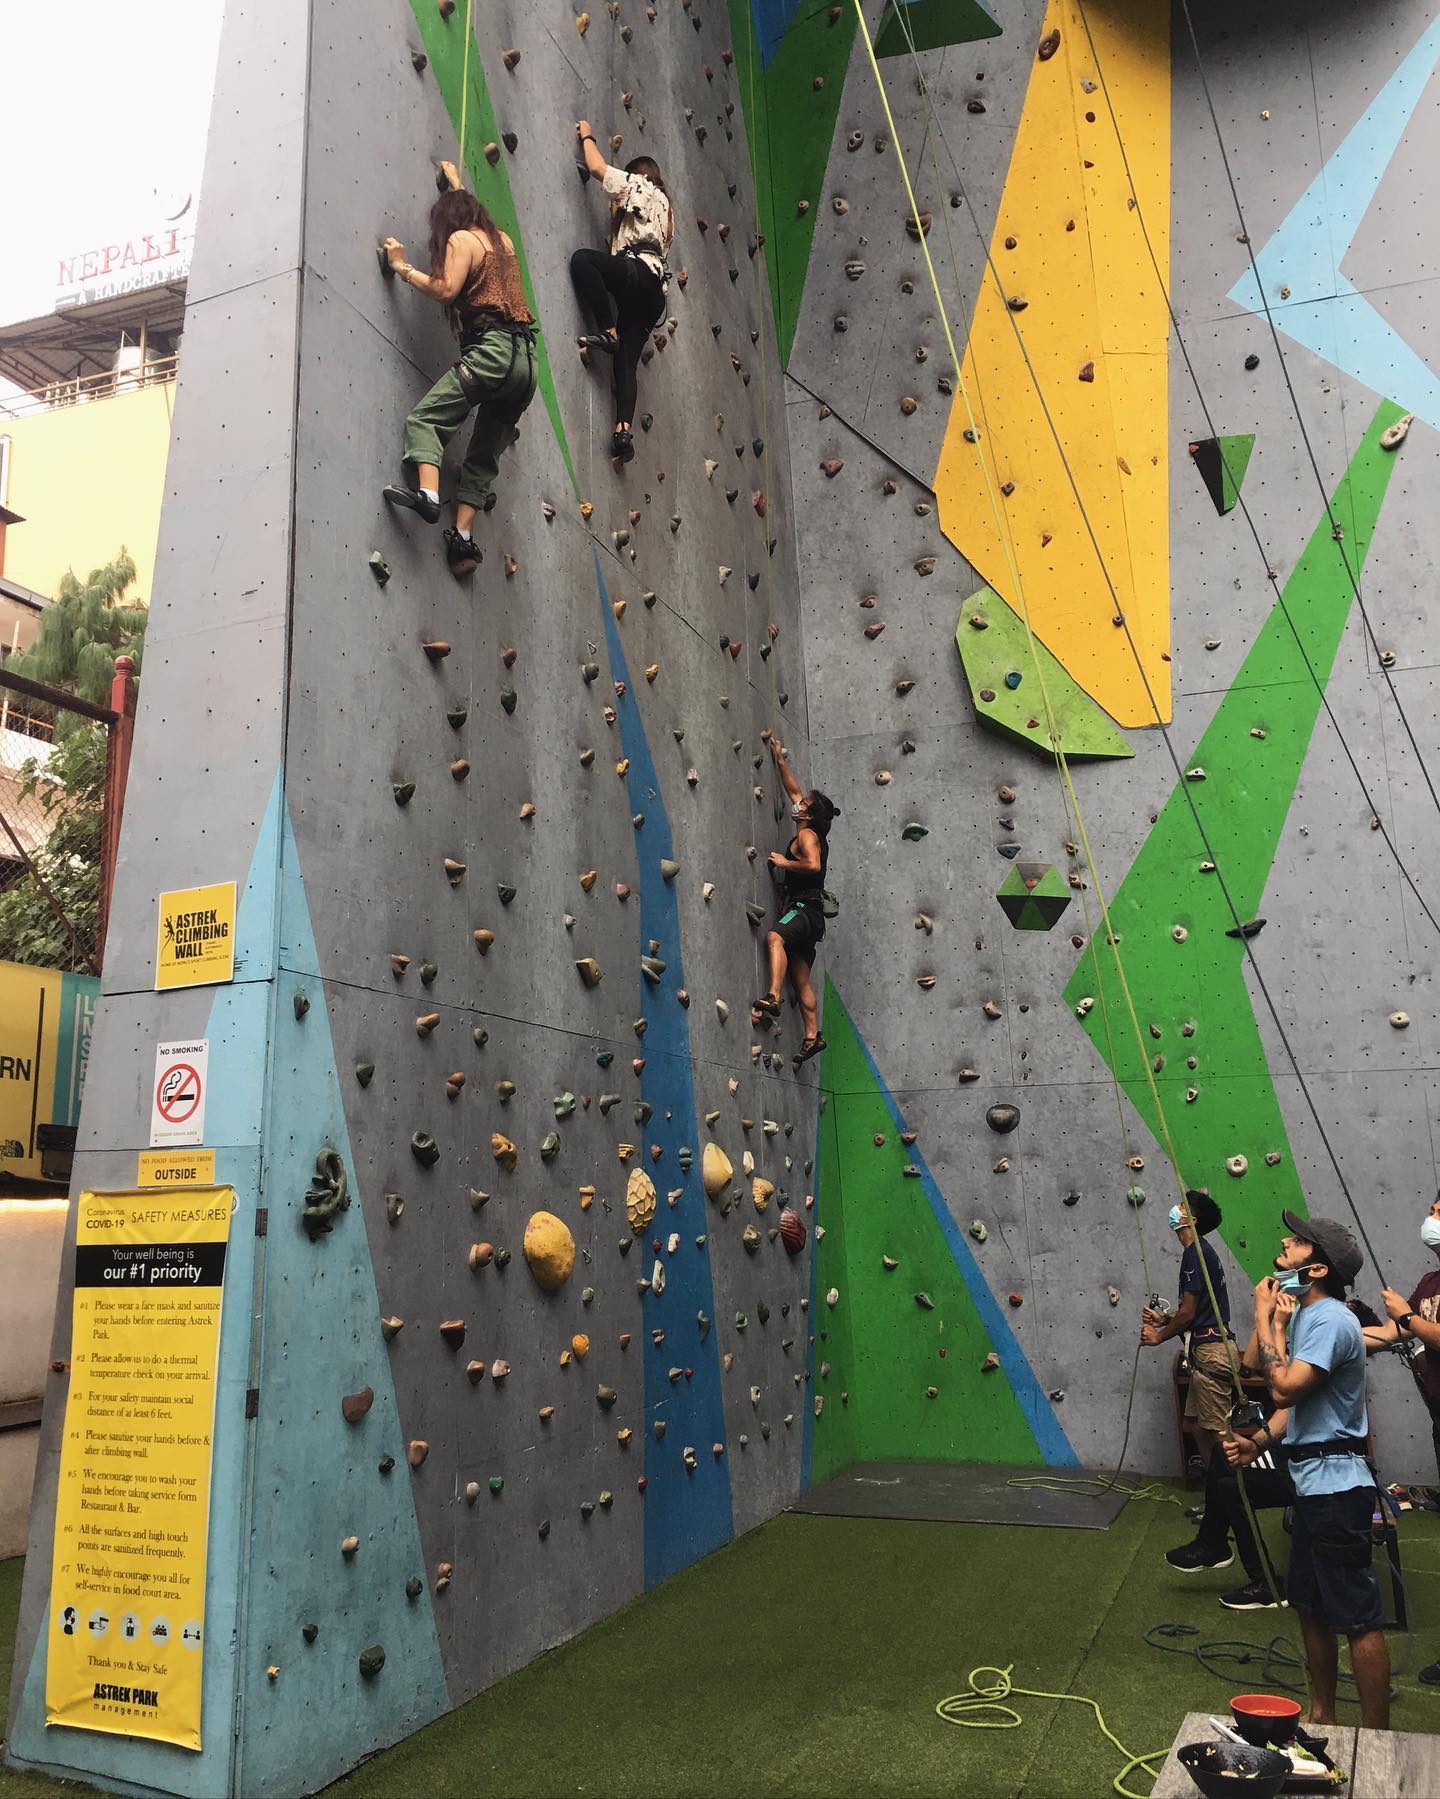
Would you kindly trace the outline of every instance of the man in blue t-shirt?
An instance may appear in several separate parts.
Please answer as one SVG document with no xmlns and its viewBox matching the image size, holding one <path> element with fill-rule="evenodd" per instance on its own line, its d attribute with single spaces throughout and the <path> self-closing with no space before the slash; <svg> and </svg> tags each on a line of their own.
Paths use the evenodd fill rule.
<svg viewBox="0 0 1440 1799">
<path fill-rule="evenodd" d="M 1349 1228 L 1330 1219 L 1299 1217 L 1287 1210 L 1282 1215 L 1288 1233 L 1275 1260 L 1276 1276 L 1263 1279 L 1256 1288 L 1255 1311 L 1258 1352 L 1277 1410 L 1253 1439 L 1226 1439 L 1225 1456 L 1233 1466 L 1245 1467 L 1282 1438 L 1296 1491 L 1287 1589 L 1289 1601 L 1299 1614 L 1306 1650 L 1311 1723 L 1334 1725 L 1339 1633 L 1347 1635 L 1360 1702 L 1362 1728 L 1388 1729 L 1390 1666 L 1378 1580 L 1371 1565 L 1374 1480 L 1364 1456 L 1368 1427 L 1365 1393 L 1365 1344 L 1359 1323 L 1342 1301 L 1364 1260 Z"/>
<path fill-rule="evenodd" d="M 1188 1332 L 1188 1357 L 1191 1375 L 1184 1419 L 1196 1441 L 1202 1467 L 1207 1467 L 1228 1421 L 1238 1365 L 1230 1325 L 1230 1310 L 1223 1263 L 1217 1251 L 1206 1239 L 1221 1224 L 1221 1208 L 1204 1190 L 1188 1189 L 1183 1204 L 1171 1207 L 1168 1221 L 1182 1247 L 1176 1310 L 1170 1314 L 1147 1305 L 1142 1311 L 1142 1343 L 1156 1347 Z"/>
</svg>

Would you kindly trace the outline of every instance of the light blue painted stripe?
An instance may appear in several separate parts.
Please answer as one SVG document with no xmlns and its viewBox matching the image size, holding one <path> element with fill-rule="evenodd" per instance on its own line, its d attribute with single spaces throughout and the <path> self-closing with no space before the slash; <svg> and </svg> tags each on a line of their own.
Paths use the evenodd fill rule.
<svg viewBox="0 0 1440 1799">
<path fill-rule="evenodd" d="M 960 1227 L 956 1223 L 917 1144 L 909 1152 L 920 1171 L 920 1182 L 1016 1397 L 1037 1444 L 1049 1466 L 1079 1466 L 1079 1460 L 1009 1323 L 1005 1309 L 996 1301 Z M 865 1037 L 857 1028 L 837 991 L 836 998 L 846 1016 L 898 1132 L 909 1128 L 875 1061 Z"/>
<path fill-rule="evenodd" d="M 688 1014 L 675 996 L 684 983 L 678 895 L 659 873 L 659 860 L 675 856 L 667 811 L 597 554 L 594 564 L 611 675 L 626 686 L 615 702 L 624 754 L 629 760 L 627 792 L 633 812 L 645 814 L 636 838 L 640 900 L 639 945 L 658 940 L 666 969 L 658 988 L 637 975 L 641 1011 L 648 1019 L 640 1093 L 655 1109 L 642 1134 L 645 1144 L 658 1143 L 663 1153 L 656 1171 L 661 1186 L 680 1186 L 681 1197 L 666 1222 L 682 1239 L 677 1255 L 664 1258 L 666 1285 L 661 1296 L 646 1296 L 644 1362 L 646 1417 L 645 1581 L 652 1586 L 730 1539 L 734 1528 L 727 1454 L 715 1458 L 711 1445 L 726 1442 L 717 1330 L 700 1339 L 696 1319 L 702 1309 L 713 1321 L 714 1301 L 709 1256 L 710 1231 L 699 1180 L 700 1153 Z M 672 1384 L 668 1371 L 677 1361 L 693 1368 L 693 1378 Z M 677 1152 L 686 1144 L 694 1153 L 692 1173 L 682 1177 Z M 694 1472 L 684 1469 L 682 1450 L 693 1445 L 698 1463 Z M 666 1436 L 657 1444 L 649 1428 L 657 1418 L 666 1420 Z M 648 1334 L 658 1325 L 666 1331 L 666 1343 L 657 1347 Z"/>
<path fill-rule="evenodd" d="M 1229 292 L 1230 301 L 1263 315 L 1262 284 L 1278 330 L 1381 395 L 1389 395 L 1432 425 L 1440 428 L 1440 378 L 1342 272 L 1342 265 L 1440 57 L 1440 21 L 1429 26 L 1330 157 L 1280 225 L 1255 256 L 1260 279 L 1249 269 Z M 1290 291 L 1287 300 L 1278 298 L 1282 285 Z"/>
</svg>

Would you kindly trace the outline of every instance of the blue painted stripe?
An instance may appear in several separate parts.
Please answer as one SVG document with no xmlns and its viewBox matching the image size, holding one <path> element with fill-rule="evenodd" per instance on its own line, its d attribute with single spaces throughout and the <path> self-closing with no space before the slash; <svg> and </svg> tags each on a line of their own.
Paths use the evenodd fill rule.
<svg viewBox="0 0 1440 1799">
<path fill-rule="evenodd" d="M 1262 288 L 1270 301 L 1277 329 L 1382 396 L 1390 396 L 1433 426 L 1440 427 L 1440 378 L 1343 273 L 1341 267 L 1440 57 L 1440 20 L 1435 20 L 1421 36 L 1255 258 L 1260 280 L 1251 269 L 1230 289 L 1229 300 L 1256 314 L 1263 313 Z M 1287 300 L 1279 297 L 1282 285 L 1290 291 Z"/>
<path fill-rule="evenodd" d="M 1079 1459 L 1013 1331 L 1004 1308 L 996 1301 L 960 1227 L 956 1223 L 917 1144 L 909 1151 L 920 1172 L 920 1183 L 971 1297 L 1036 1442 L 1049 1466 L 1079 1466 Z M 883 1097 L 897 1132 L 909 1128 L 866 1042 L 837 991 L 835 997 L 851 1026 L 873 1079 Z"/>
<path fill-rule="evenodd" d="M 768 66 L 777 52 L 785 34 L 800 8 L 800 0 L 750 0 L 762 69 Z"/>
<path fill-rule="evenodd" d="M 675 1256 L 665 1256 L 665 1292 L 645 1298 L 644 1368 L 646 1420 L 645 1582 L 653 1586 L 734 1535 L 727 1451 L 717 1459 L 712 1445 L 726 1442 L 717 1331 L 700 1338 L 697 1315 L 715 1316 L 709 1252 L 709 1223 L 698 1175 L 700 1156 L 688 1015 L 675 996 L 684 983 L 678 896 L 660 874 L 659 859 L 675 857 L 668 816 L 597 554 L 595 564 L 605 639 L 613 677 L 626 685 L 615 701 L 624 755 L 628 758 L 627 791 L 632 809 L 646 820 L 636 834 L 641 945 L 657 940 L 666 969 L 657 987 L 638 977 L 641 1011 L 648 1019 L 640 1093 L 655 1111 L 640 1135 L 659 1190 L 682 1189 L 675 1209 L 662 1209 L 656 1221 L 657 1236 L 677 1230 L 681 1243 Z M 695 1154 L 691 1175 L 682 1175 L 677 1152 L 687 1144 Z M 698 1464 L 692 1473 L 682 1463 L 684 1447 L 694 1447 Z M 691 1368 L 693 1374 L 672 1384 L 668 1371 L 675 1366 Z M 667 1333 L 663 1345 L 654 1346 L 648 1333 L 659 1326 Z M 659 1419 L 667 1424 L 663 1441 L 656 1442 L 651 1426 Z M 649 1160 L 651 1143 L 663 1150 L 658 1165 Z"/>
</svg>

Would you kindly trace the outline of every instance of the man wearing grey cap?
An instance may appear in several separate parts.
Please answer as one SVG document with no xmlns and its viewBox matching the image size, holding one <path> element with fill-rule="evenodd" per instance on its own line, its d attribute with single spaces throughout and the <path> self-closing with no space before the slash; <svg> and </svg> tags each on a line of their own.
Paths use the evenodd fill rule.
<svg viewBox="0 0 1440 1799">
<path fill-rule="evenodd" d="M 1342 1301 L 1364 1258 L 1350 1229 L 1331 1219 L 1299 1217 L 1288 1209 L 1282 1214 L 1287 1233 L 1274 1263 L 1277 1274 L 1258 1283 L 1254 1302 L 1259 1356 L 1277 1410 L 1254 1438 L 1226 1440 L 1225 1458 L 1241 1468 L 1282 1438 L 1296 1493 L 1286 1593 L 1301 1622 L 1306 1651 L 1311 1723 L 1334 1725 L 1339 1634 L 1348 1638 L 1364 1728 L 1388 1729 L 1390 1668 L 1379 1585 L 1371 1563 L 1374 1480 L 1364 1457 L 1368 1428 L 1365 1394 L 1365 1344 L 1359 1323 Z"/>
</svg>

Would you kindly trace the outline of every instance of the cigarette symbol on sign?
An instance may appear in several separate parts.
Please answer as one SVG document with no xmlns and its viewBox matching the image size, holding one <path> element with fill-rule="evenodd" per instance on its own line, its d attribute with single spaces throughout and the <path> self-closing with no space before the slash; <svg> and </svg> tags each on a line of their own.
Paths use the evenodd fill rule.
<svg viewBox="0 0 1440 1799">
<path fill-rule="evenodd" d="M 161 1077 L 156 1090 L 156 1107 L 167 1123 L 183 1123 L 196 1112 L 201 1098 L 201 1079 L 195 1068 L 188 1063 L 178 1062 L 168 1069 Z"/>
</svg>

